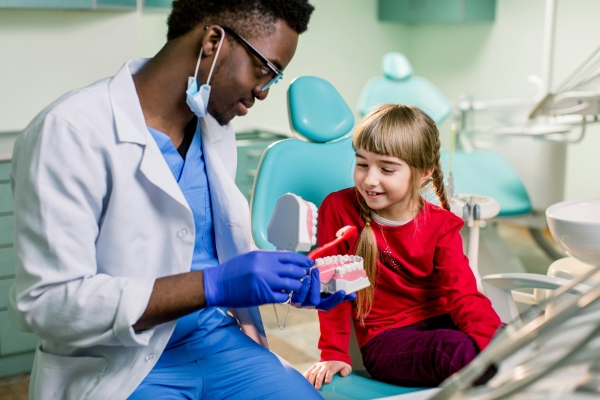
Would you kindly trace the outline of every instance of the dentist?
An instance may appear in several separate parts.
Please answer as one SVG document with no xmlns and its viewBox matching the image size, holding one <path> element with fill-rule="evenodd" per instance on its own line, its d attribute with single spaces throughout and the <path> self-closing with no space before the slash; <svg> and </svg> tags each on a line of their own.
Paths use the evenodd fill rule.
<svg viewBox="0 0 600 400">
<path fill-rule="evenodd" d="M 114 399 L 287 398 L 308 399 L 321 397 L 302 375 L 267 349 L 258 305 L 286 301 L 292 292 L 294 304 L 328 310 L 346 298 L 342 291 L 325 300 L 320 297 L 318 275 L 303 280 L 313 261 L 296 253 L 253 251 L 247 202 L 235 185 L 236 157 L 235 135 L 229 122 L 235 117 L 245 115 L 256 99 L 264 100 L 295 53 L 299 34 L 305 31 L 313 8 L 306 0 L 175 0 L 168 21 L 168 42 L 151 60 L 132 59 L 115 76 L 66 94 L 42 111 L 21 134 L 15 146 L 11 176 L 15 208 L 15 248 L 16 280 L 9 294 L 9 313 L 13 324 L 40 337 L 30 383 L 30 399 Z"/>
</svg>

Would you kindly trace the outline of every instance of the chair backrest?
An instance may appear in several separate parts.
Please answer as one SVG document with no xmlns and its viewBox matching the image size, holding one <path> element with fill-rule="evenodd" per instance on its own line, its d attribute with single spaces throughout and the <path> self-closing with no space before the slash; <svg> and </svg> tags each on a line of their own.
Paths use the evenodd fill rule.
<svg viewBox="0 0 600 400">
<path fill-rule="evenodd" d="M 392 52 L 385 55 L 382 60 L 382 67 L 383 77 L 376 77 L 368 81 L 360 96 L 359 103 L 359 111 L 364 116 L 373 108 L 384 103 L 397 103 L 417 106 L 424 111 L 439 125 L 451 112 L 450 104 L 443 94 L 430 82 L 424 78 L 413 75 L 413 69 L 407 58 L 401 53 Z"/>
<path fill-rule="evenodd" d="M 351 146 L 352 137 L 345 137 L 355 125 L 352 111 L 334 87 L 324 79 L 306 75 L 293 81 L 288 91 L 288 105 L 291 127 L 295 134 L 305 139 L 286 139 L 272 144 L 263 155 L 258 168 L 251 203 L 252 234 L 256 245 L 262 249 L 275 249 L 267 240 L 267 228 L 279 196 L 289 192 L 296 194 L 319 207 L 324 198 L 330 193 L 353 185 L 354 153 Z"/>
</svg>

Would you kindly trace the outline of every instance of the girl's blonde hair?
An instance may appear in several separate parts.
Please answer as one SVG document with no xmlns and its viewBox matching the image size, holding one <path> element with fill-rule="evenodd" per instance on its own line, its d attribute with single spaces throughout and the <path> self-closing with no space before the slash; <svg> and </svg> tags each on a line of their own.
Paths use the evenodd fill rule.
<svg viewBox="0 0 600 400">
<path fill-rule="evenodd" d="M 450 209 L 445 190 L 440 159 L 440 143 L 439 134 L 436 124 L 430 117 L 417 107 L 397 104 L 383 104 L 363 118 L 359 124 L 353 139 L 353 147 L 355 151 L 363 150 L 386 156 L 396 157 L 404 161 L 409 165 L 411 172 L 410 204 L 415 207 L 416 213 L 423 207 L 423 201 L 419 192 L 421 188 L 420 181 L 423 171 L 433 169 L 431 180 L 443 208 Z M 374 233 L 370 224 L 372 211 L 357 190 L 357 195 L 360 208 L 361 216 L 365 222 L 365 226 L 360 235 L 357 243 L 356 254 L 363 257 L 365 269 L 372 286 L 357 292 L 357 316 L 362 324 L 371 310 L 374 296 L 376 272 L 376 261 L 378 257 L 377 245 Z"/>
</svg>

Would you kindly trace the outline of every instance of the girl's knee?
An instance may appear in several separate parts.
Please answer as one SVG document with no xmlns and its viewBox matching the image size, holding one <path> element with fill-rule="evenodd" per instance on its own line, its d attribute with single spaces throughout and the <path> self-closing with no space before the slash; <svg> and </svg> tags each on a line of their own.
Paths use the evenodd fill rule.
<svg viewBox="0 0 600 400">
<path fill-rule="evenodd" d="M 446 340 L 441 341 L 436 348 L 436 364 L 442 367 L 442 373 L 446 378 L 456 372 L 460 370 L 470 363 L 477 355 L 478 351 L 476 346 L 472 339 L 462 332 L 454 331 L 457 332 Z"/>
</svg>

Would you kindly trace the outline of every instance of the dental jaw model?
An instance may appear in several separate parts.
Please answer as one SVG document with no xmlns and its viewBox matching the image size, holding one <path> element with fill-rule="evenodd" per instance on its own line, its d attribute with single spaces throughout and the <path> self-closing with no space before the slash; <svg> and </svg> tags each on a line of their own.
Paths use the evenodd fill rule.
<svg viewBox="0 0 600 400">
<path fill-rule="evenodd" d="M 268 227 L 268 240 L 279 250 L 302 251 L 307 252 L 316 243 L 317 207 L 312 203 L 305 201 L 300 197 L 291 193 L 287 193 L 279 198 Z M 359 256 L 341 255 L 322 257 L 325 253 L 338 244 L 357 232 L 357 227 L 347 226 L 336 232 L 336 239 L 310 252 L 307 256 L 315 261 L 315 267 L 319 269 L 322 293 L 333 293 L 342 289 L 348 294 L 353 293 L 370 285 L 363 266 L 363 259 Z"/>
<path fill-rule="evenodd" d="M 366 275 L 363 265 L 363 260 L 361 256 L 347 255 L 339 255 L 315 259 L 315 266 L 320 270 L 321 290 L 322 293 L 335 293 L 336 291 L 343 290 L 348 294 L 352 293 L 364 288 L 368 287 L 370 283 Z"/>
<path fill-rule="evenodd" d="M 320 270 L 321 292 L 326 293 L 333 293 L 340 290 L 344 290 L 348 294 L 353 293 L 370 285 L 368 278 L 364 269 L 363 260 L 360 256 L 339 255 L 335 256 L 319 257 L 341 242 L 356 234 L 357 228 L 353 226 L 345 226 L 336 232 L 336 239 L 314 250 L 307 256 L 315 261 L 315 266 Z"/>
</svg>

